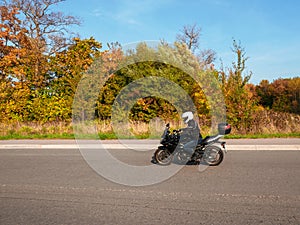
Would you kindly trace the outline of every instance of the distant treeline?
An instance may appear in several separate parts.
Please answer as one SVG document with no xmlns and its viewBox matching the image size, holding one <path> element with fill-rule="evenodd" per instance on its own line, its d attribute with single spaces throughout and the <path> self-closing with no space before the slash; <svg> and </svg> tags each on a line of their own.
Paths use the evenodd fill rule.
<svg viewBox="0 0 300 225">
<path fill-rule="evenodd" d="M 79 82 L 83 78 L 89 76 L 91 66 L 100 63 L 99 73 L 106 74 L 110 77 L 97 95 L 96 101 L 88 112 L 82 112 L 83 118 L 87 114 L 92 114 L 95 119 L 104 120 L 111 119 L 112 106 L 121 90 L 134 81 L 147 77 L 162 77 L 180 86 L 193 101 L 201 125 L 209 125 L 211 121 L 211 101 L 225 101 L 227 119 L 238 131 L 251 132 L 257 124 L 258 118 L 262 115 L 268 115 L 274 121 L 285 113 L 300 114 L 300 77 L 275 80 L 271 82 L 264 80 L 257 86 L 249 83 L 252 74 L 244 72 L 247 59 L 244 50 L 238 42 L 233 41 L 233 54 L 237 58 L 230 68 L 222 69 L 214 68 L 210 51 L 206 52 L 210 57 L 197 56 L 186 43 L 178 41 L 172 46 L 163 43 L 155 50 L 144 44 L 139 44 L 132 52 L 123 52 L 122 47 L 117 43 L 109 45 L 109 50 L 102 50 L 102 44 L 93 38 L 83 39 L 76 37 L 66 39 L 65 27 L 79 22 L 73 17 L 61 18 L 61 14 L 46 14 L 49 5 L 42 5 L 47 3 L 32 5 L 30 1 L 22 1 L 14 0 L 0 7 L 1 12 L 0 49 L 0 123 L 4 124 L 26 122 L 33 122 L 44 123 L 56 121 L 71 122 L 73 113 L 79 113 L 72 106 Z M 146 96 L 137 100 L 130 110 L 129 116 L 130 120 L 135 121 L 149 122 L 152 118 L 159 117 L 165 120 L 178 120 L 179 116 L 175 106 L 170 101 L 158 96 Z M 189 64 L 196 75 L 202 82 L 197 82 L 185 71 L 162 61 L 139 61 L 149 55 L 159 58 L 163 56 L 172 59 L 179 59 Z M 170 90 L 169 95 L 174 97 L 175 101 L 184 101 L 178 93 Z M 212 86 L 217 90 L 221 90 L 223 99 L 217 99 Z M 133 62 L 120 68 L 119 62 L 123 60 Z M 132 89 L 131 93 L 138 96 L 142 90 Z M 206 77 L 212 77 L 218 82 L 212 84 L 209 78 L 205 84 Z M 25 11 L 27 16 L 19 17 L 19 13 Z M 152 86 L 151 90 L 164 87 Z M 44 14 L 49 16 L 44 18 L 38 16 Z M 33 7 L 40 7 L 36 10 L 31 10 Z M 39 11 L 44 13 L 31 14 Z M 197 65 L 190 64 L 197 61 Z"/>
<path fill-rule="evenodd" d="M 282 79 L 282 78 L 274 80 L 272 83 L 266 80 L 262 80 L 258 86 L 254 86 L 254 92 L 257 96 L 259 101 L 258 103 L 267 109 L 271 109 L 275 111 L 293 113 L 300 114 L 300 77 L 293 78 L 288 78 Z"/>
</svg>

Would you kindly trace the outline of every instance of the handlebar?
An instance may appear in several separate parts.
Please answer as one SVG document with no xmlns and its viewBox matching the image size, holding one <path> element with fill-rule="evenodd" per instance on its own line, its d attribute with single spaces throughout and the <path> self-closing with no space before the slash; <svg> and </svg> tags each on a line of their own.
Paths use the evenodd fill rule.
<svg viewBox="0 0 300 225">
<path fill-rule="evenodd" d="M 182 129 L 178 129 L 178 130 L 175 129 L 174 128 L 173 133 L 178 133 L 182 132 Z"/>
</svg>

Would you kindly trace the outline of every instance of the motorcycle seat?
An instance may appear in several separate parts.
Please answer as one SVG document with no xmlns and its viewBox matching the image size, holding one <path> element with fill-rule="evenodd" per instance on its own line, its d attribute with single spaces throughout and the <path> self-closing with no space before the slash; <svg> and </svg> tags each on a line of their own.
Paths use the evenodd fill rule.
<svg viewBox="0 0 300 225">
<path fill-rule="evenodd" d="M 220 138 L 220 135 L 215 135 L 213 136 L 207 136 L 202 140 L 201 140 L 199 144 L 205 145 L 212 141 L 216 140 L 216 139 Z"/>
</svg>

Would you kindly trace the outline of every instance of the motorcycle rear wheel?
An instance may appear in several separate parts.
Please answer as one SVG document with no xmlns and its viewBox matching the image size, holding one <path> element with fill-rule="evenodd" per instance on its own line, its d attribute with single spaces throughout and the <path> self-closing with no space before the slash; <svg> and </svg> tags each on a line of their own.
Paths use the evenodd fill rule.
<svg viewBox="0 0 300 225">
<path fill-rule="evenodd" d="M 154 154 L 155 161 L 159 164 L 164 166 L 168 165 L 172 162 L 173 158 L 173 156 L 170 151 L 161 149 L 157 149 Z"/>
<path fill-rule="evenodd" d="M 218 147 L 214 146 L 210 146 L 205 149 L 205 151 L 203 157 L 204 162 L 208 164 L 210 166 L 216 166 L 220 164 L 223 161 L 224 155 L 223 151 Z"/>
</svg>

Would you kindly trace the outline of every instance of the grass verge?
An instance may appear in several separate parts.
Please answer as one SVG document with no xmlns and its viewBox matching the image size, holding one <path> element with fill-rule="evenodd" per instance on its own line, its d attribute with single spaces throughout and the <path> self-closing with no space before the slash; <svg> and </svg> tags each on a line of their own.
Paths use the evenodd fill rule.
<svg viewBox="0 0 300 225">
<path fill-rule="evenodd" d="M 73 139 L 77 138 L 84 139 L 128 139 L 159 139 L 161 136 L 165 126 L 163 122 L 158 122 L 148 125 L 150 124 L 136 122 L 132 122 L 129 128 L 127 124 L 125 127 L 119 126 L 118 134 L 115 133 L 110 121 L 98 121 L 100 122 L 89 124 L 84 124 L 84 126 L 74 126 L 69 122 L 57 122 L 41 124 L 36 122 L 26 123 L 20 123 L 0 124 L 0 140 L 21 139 Z M 233 131 L 232 134 L 224 136 L 227 139 L 246 139 L 273 138 L 300 138 L 300 126 L 293 123 L 297 127 L 293 128 L 287 125 L 285 129 L 266 129 L 268 128 L 252 131 L 254 134 L 239 134 L 239 131 Z M 205 126 L 201 126 L 201 132 L 204 137 L 210 133 L 210 127 Z M 174 122 L 171 127 L 175 129 L 184 125 L 178 124 Z M 75 130 L 79 131 L 75 137 Z M 80 133 L 81 137 L 78 137 L 78 133 Z M 127 132 L 130 131 L 130 136 Z M 95 135 L 95 128 L 97 132 Z"/>
<path fill-rule="evenodd" d="M 65 133 L 63 134 L 28 134 L 24 135 L 20 134 L 12 134 L 8 135 L 0 136 L 0 140 L 11 140 L 32 139 L 75 139 L 75 136 L 76 135 L 72 134 Z M 300 133 L 296 133 L 284 134 L 277 133 L 275 134 L 259 134 L 237 135 L 227 135 L 223 138 L 228 139 L 254 139 L 275 138 L 300 138 Z M 159 136 L 150 136 L 146 134 L 141 134 L 134 137 L 122 136 L 116 136 L 116 134 L 112 133 L 99 133 L 97 138 L 95 135 L 88 135 L 88 134 L 83 136 L 77 137 L 76 138 L 83 139 L 99 139 L 104 140 L 125 139 L 158 139 L 161 137 Z"/>
<path fill-rule="evenodd" d="M 256 134 L 238 135 L 228 135 L 224 137 L 227 139 L 255 139 L 272 138 L 300 138 L 300 133 L 276 133 L 272 134 Z"/>
</svg>

